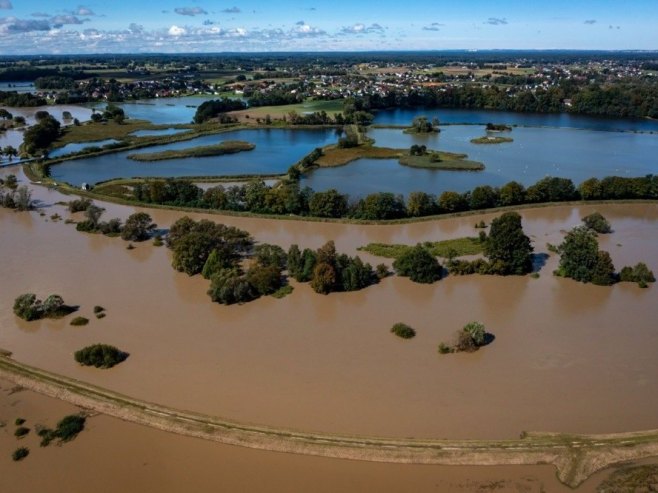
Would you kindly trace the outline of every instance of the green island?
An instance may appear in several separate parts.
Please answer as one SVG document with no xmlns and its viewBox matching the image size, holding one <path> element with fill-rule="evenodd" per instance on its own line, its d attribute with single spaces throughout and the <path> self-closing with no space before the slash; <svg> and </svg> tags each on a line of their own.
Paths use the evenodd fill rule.
<svg viewBox="0 0 658 493">
<path fill-rule="evenodd" d="M 477 237 L 465 237 L 461 238 L 432 242 L 426 242 L 422 244 L 432 255 L 445 258 L 469 255 L 477 255 L 483 253 L 483 242 Z M 388 258 L 398 258 L 413 248 L 414 246 L 398 244 L 370 243 L 357 249 L 377 256 Z"/>
<path fill-rule="evenodd" d="M 466 159 L 466 154 L 427 150 L 423 154 L 419 155 L 408 154 L 400 157 L 399 161 L 401 165 L 418 168 L 445 170 L 480 171 L 486 169 L 483 163 Z"/>
<path fill-rule="evenodd" d="M 481 144 L 485 145 L 490 144 L 494 144 L 509 143 L 513 142 L 513 139 L 509 137 L 493 136 L 486 135 L 481 137 L 475 138 L 470 140 L 471 143 L 476 144 Z"/>
<path fill-rule="evenodd" d="M 195 158 L 215 156 L 238 153 L 255 149 L 255 145 L 244 141 L 225 141 L 218 144 L 188 148 L 179 150 L 169 150 L 151 153 L 145 153 L 129 154 L 127 158 L 137 161 L 149 162 L 185 158 Z"/>
</svg>

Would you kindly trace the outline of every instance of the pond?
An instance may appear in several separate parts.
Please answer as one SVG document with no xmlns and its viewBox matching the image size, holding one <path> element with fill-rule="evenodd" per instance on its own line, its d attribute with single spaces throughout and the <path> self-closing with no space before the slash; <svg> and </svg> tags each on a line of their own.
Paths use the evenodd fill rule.
<svg viewBox="0 0 658 493">
<path fill-rule="evenodd" d="M 486 164 L 485 171 L 475 172 L 418 169 L 400 165 L 397 160 L 362 159 L 343 167 L 318 169 L 310 173 L 302 180 L 302 184 L 319 191 L 334 188 L 355 197 L 379 191 L 385 191 L 404 194 L 417 190 L 437 194 L 447 190 L 462 192 L 479 185 L 499 186 L 513 180 L 529 185 L 546 176 L 569 177 L 577 184 L 588 178 L 612 175 L 627 176 L 641 176 L 658 172 L 658 136 L 625 132 L 608 132 L 562 128 L 516 128 L 507 134 L 515 140 L 511 143 L 486 145 L 471 144 L 470 140 L 485 133 L 481 126 L 452 125 L 442 127 L 441 133 L 426 136 L 408 135 L 397 129 L 373 129 L 368 133 L 378 145 L 397 148 L 407 148 L 414 144 L 425 145 L 429 148 L 468 154 L 469 158 Z"/>
<path fill-rule="evenodd" d="M 101 147 L 105 145 L 112 144 L 119 142 L 115 139 L 106 139 L 104 140 L 83 142 L 81 143 L 71 143 L 59 148 L 52 150 L 49 154 L 49 158 L 54 158 L 64 156 L 68 154 L 76 153 L 86 148 L 95 147 Z"/>
<path fill-rule="evenodd" d="M 187 129 L 166 128 L 168 129 L 150 130 L 138 130 L 130 134 L 130 136 L 139 137 L 163 136 L 179 134 L 188 131 Z"/>
<path fill-rule="evenodd" d="M 126 151 L 97 157 L 66 162 L 51 168 L 52 177 L 59 181 L 65 181 L 75 185 L 83 183 L 94 183 L 120 177 L 162 177 L 272 174 L 283 174 L 289 167 L 314 149 L 336 141 L 336 135 L 334 129 L 308 130 L 268 129 L 256 129 L 235 131 L 201 137 L 192 140 L 151 147 L 139 150 Z M 229 155 L 198 158 L 190 158 L 151 162 L 138 162 L 127 158 L 128 154 L 158 152 L 166 150 L 175 150 L 211 145 L 230 140 L 243 140 L 257 145 L 254 150 Z"/>
<path fill-rule="evenodd" d="M 474 109 L 426 108 L 400 108 L 376 111 L 374 123 L 379 124 L 409 125 L 416 116 L 425 116 L 430 119 L 437 117 L 441 123 L 461 123 L 480 124 L 493 123 L 524 126 L 539 126 L 614 131 L 651 131 L 658 132 L 658 120 L 640 119 L 605 118 L 593 116 L 564 113 L 554 114 L 522 113 Z"/>
</svg>

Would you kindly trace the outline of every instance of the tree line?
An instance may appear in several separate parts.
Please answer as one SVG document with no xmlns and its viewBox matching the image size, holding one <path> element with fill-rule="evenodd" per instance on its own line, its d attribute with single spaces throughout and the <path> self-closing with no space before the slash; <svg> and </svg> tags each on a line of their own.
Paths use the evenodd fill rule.
<svg viewBox="0 0 658 493">
<path fill-rule="evenodd" d="M 325 218 L 344 218 L 368 220 L 390 220 L 528 204 L 582 200 L 658 199 L 658 176 L 648 175 L 644 177 L 623 177 L 589 178 L 576 187 L 571 179 L 546 176 L 527 188 L 514 180 L 500 187 L 480 186 L 463 193 L 447 191 L 438 196 L 418 191 L 410 193 L 405 201 L 402 195 L 385 192 L 374 193 L 355 200 L 333 189 L 317 193 L 308 187 L 300 187 L 299 182 L 293 179 L 283 180 L 277 184 L 268 187 L 262 180 L 253 180 L 243 185 L 224 186 L 220 185 L 204 190 L 185 179 L 149 180 L 134 186 L 133 198 L 139 202 L 217 210 L 238 211 L 278 215 L 294 215 Z"/>
</svg>

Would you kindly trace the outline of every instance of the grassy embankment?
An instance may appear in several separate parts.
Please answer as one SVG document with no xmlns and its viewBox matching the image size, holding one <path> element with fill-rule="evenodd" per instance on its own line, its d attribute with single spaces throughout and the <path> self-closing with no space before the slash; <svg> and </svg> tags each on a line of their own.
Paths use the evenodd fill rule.
<svg viewBox="0 0 658 493">
<path fill-rule="evenodd" d="M 495 144 L 508 143 L 513 142 L 513 139 L 509 137 L 493 136 L 488 136 L 486 135 L 481 137 L 475 138 L 470 140 L 471 143 L 476 144 L 485 144 L 483 145 L 491 144 Z"/>
<path fill-rule="evenodd" d="M 0 377 L 30 390 L 66 401 L 75 405 L 131 422 L 178 434 L 206 439 L 226 444 L 237 445 L 264 450 L 338 458 L 381 462 L 454 465 L 507 465 L 552 464 L 556 466 L 559 480 L 572 487 L 578 486 L 593 473 L 614 463 L 658 455 L 658 430 L 600 435 L 586 435 L 547 433 L 522 433 L 521 438 L 506 440 L 476 440 L 404 439 L 350 436 L 304 432 L 253 425 L 247 425 L 189 411 L 183 411 L 133 398 L 67 377 L 38 369 L 2 356 L 0 360 Z"/>
<path fill-rule="evenodd" d="M 432 255 L 445 258 L 451 255 L 458 256 L 482 254 L 483 250 L 483 245 L 477 237 L 465 237 L 454 239 L 446 240 L 435 242 L 426 242 L 422 244 L 424 245 Z M 414 246 L 398 244 L 370 243 L 357 249 L 360 251 L 364 251 L 374 255 L 389 258 L 397 258 Z"/>
<path fill-rule="evenodd" d="M 54 148 L 62 147 L 70 143 L 80 143 L 89 142 L 91 145 L 95 141 L 111 139 L 121 140 L 130 139 L 140 139 L 129 134 L 141 130 L 159 130 L 171 128 L 190 128 L 189 125 L 180 126 L 178 125 L 154 125 L 145 120 L 139 120 L 127 119 L 124 123 L 118 124 L 112 121 L 104 123 L 87 122 L 77 126 L 75 125 L 64 127 L 61 136 L 54 144 Z"/>
<path fill-rule="evenodd" d="M 218 144 L 188 148 L 177 150 L 168 150 L 159 152 L 131 154 L 126 157 L 132 160 L 146 162 L 151 162 L 165 160 L 187 158 L 195 158 L 224 155 L 253 150 L 255 146 L 254 144 L 242 141 L 225 141 Z"/>
</svg>

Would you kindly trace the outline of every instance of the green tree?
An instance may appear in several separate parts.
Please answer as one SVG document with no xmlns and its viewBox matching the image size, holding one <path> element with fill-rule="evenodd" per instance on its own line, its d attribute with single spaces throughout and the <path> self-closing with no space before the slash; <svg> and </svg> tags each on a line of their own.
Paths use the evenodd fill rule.
<svg viewBox="0 0 658 493">
<path fill-rule="evenodd" d="M 143 212 L 138 212 L 129 216 L 121 232 L 121 239 L 128 241 L 144 241 L 150 238 L 151 232 L 158 226 L 153 223 L 150 215 Z"/>
<path fill-rule="evenodd" d="M 327 294 L 333 291 L 336 283 L 336 273 L 334 268 L 331 264 L 324 262 L 319 262 L 314 266 L 313 276 L 311 283 L 311 287 L 318 293 L 323 294 Z"/>
<path fill-rule="evenodd" d="M 469 206 L 471 210 L 492 208 L 496 206 L 499 198 L 498 192 L 490 186 L 485 185 L 483 186 L 478 186 L 473 189 L 470 195 Z"/>
<path fill-rule="evenodd" d="M 402 276 L 409 277 L 412 281 L 420 283 L 433 283 L 441 278 L 442 269 L 437 259 L 426 249 L 419 244 L 414 247 L 408 249 L 393 262 L 393 266 L 397 273 Z"/>
<path fill-rule="evenodd" d="M 317 192 L 313 194 L 309 202 L 309 212 L 311 216 L 320 217 L 331 217 L 336 218 L 343 217 L 347 211 L 347 197 L 334 189 L 330 189 L 325 192 Z"/>
<path fill-rule="evenodd" d="M 414 217 L 419 217 L 431 215 L 437 213 L 437 206 L 435 197 L 433 195 L 417 191 L 409 194 L 407 201 L 407 206 L 406 206 L 408 215 Z"/>
<path fill-rule="evenodd" d="M 501 187 L 499 193 L 499 197 L 500 205 L 504 206 L 515 205 L 524 203 L 525 199 L 525 188 L 519 183 L 515 181 L 511 181 Z"/>
<path fill-rule="evenodd" d="M 612 231 L 610 223 L 607 220 L 600 212 L 595 212 L 586 216 L 582 219 L 585 226 L 597 233 L 604 234 L 611 233 Z"/>
<path fill-rule="evenodd" d="M 464 196 L 456 192 L 448 191 L 442 193 L 439 197 L 438 201 L 439 209 L 443 212 L 452 213 L 467 210 L 468 208 L 468 201 L 464 197 Z"/>
<path fill-rule="evenodd" d="M 563 242 L 558 248 L 558 253 L 561 255 L 557 274 L 582 282 L 591 282 L 593 274 L 599 260 L 598 244 L 594 233 L 585 226 L 578 226 L 567 233 Z"/>
<path fill-rule="evenodd" d="M 498 273 L 504 275 L 521 275 L 532 271 L 532 259 L 531 255 L 533 250 L 530 240 L 524 233 L 522 227 L 521 216 L 515 212 L 508 212 L 492 220 L 489 234 L 484 245 L 484 252 Z"/>
</svg>

